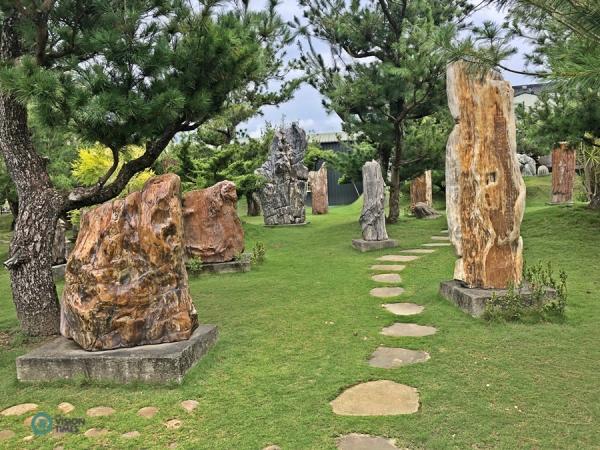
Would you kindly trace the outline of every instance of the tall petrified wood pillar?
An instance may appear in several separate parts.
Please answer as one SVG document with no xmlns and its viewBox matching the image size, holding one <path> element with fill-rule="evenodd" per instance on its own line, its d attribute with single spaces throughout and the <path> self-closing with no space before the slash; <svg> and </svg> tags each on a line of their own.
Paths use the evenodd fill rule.
<svg viewBox="0 0 600 450">
<path fill-rule="evenodd" d="M 150 179 L 140 192 L 135 192 L 122 199 L 113 200 L 88 211 L 83 217 L 76 244 L 68 260 L 61 306 L 61 334 L 71 338 L 86 350 L 104 350 L 185 340 L 189 338 L 197 325 L 197 315 L 188 290 L 188 278 L 184 263 L 184 239 L 179 177 L 171 173 Z"/>
<path fill-rule="evenodd" d="M 576 161 L 576 150 L 566 142 L 561 142 L 557 147 L 553 149 L 552 156 L 552 192 L 551 203 L 555 204 L 572 203 Z"/>
<path fill-rule="evenodd" d="M 327 214 L 328 210 L 328 185 L 326 164 L 322 164 L 321 168 L 317 171 L 309 171 L 309 183 L 311 187 L 312 201 L 312 210 L 313 214 Z"/>
<path fill-rule="evenodd" d="M 455 267 L 454 278 L 470 288 L 506 288 L 511 282 L 517 284 L 522 280 L 522 243 L 520 228 L 525 206 L 525 186 L 521 175 L 516 153 L 516 133 L 512 87 L 496 71 L 490 71 L 482 77 L 470 71 L 462 61 L 449 65 L 447 72 L 447 92 L 450 111 L 456 123 L 447 143 L 446 162 L 446 196 L 448 227 L 451 240 L 459 257 Z"/>
<path fill-rule="evenodd" d="M 411 181 L 410 189 L 411 203 L 411 209 L 412 211 L 417 203 L 423 203 L 431 207 L 432 205 L 432 185 L 431 170 L 427 170 L 422 174 Z"/>
</svg>

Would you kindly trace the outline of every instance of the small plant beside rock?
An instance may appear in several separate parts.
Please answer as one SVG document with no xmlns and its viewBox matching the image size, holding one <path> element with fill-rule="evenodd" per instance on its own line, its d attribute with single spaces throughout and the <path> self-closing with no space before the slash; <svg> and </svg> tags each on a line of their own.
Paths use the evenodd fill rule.
<svg viewBox="0 0 600 450">
<path fill-rule="evenodd" d="M 260 264 L 264 262 L 265 258 L 266 250 L 263 242 L 261 241 L 257 241 L 252 249 L 251 259 L 251 263 L 254 265 Z"/>
<path fill-rule="evenodd" d="M 203 263 L 202 262 L 201 258 L 197 257 L 193 257 L 193 258 L 188 259 L 186 263 L 186 268 L 189 273 L 195 274 L 199 274 L 202 270 Z"/>
</svg>

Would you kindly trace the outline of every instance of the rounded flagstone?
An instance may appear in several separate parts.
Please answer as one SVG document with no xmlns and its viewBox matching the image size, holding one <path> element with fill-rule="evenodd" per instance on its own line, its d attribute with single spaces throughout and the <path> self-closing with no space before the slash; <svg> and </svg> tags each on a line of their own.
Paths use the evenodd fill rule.
<svg viewBox="0 0 600 450">
<path fill-rule="evenodd" d="M 368 362 L 372 367 L 383 368 L 388 369 L 395 368 L 412 364 L 424 362 L 430 359 L 430 355 L 426 352 L 399 348 L 379 347 L 371 356 Z"/>
<path fill-rule="evenodd" d="M 147 406 L 149 407 L 144 407 L 138 410 L 137 415 L 144 418 L 152 418 L 159 410 L 159 408 L 152 406 Z"/>
<path fill-rule="evenodd" d="M 374 281 L 382 283 L 398 283 L 402 281 L 400 275 L 399 275 L 395 273 L 386 273 L 384 274 L 380 274 L 374 275 L 370 278 Z"/>
<path fill-rule="evenodd" d="M 97 406 L 99 407 L 95 407 L 88 409 L 86 413 L 88 417 L 98 417 L 109 416 L 115 413 L 116 412 L 114 408 L 103 406 Z"/>
<path fill-rule="evenodd" d="M 67 402 L 63 402 L 58 405 L 57 409 L 63 413 L 63 414 L 67 414 L 71 412 L 75 409 L 74 405 L 71 404 Z"/>
<path fill-rule="evenodd" d="M 412 303 L 394 303 L 390 304 L 383 304 L 382 306 L 387 310 L 392 313 L 396 315 L 403 316 L 415 315 L 420 313 L 424 310 L 423 306 Z"/>
<path fill-rule="evenodd" d="M 389 265 L 373 265 L 371 266 L 371 270 L 380 271 L 386 271 L 399 272 L 405 269 L 407 267 L 404 265 L 398 265 L 391 264 Z"/>
<path fill-rule="evenodd" d="M 407 249 L 405 250 L 401 250 L 402 253 L 406 253 L 423 254 L 430 254 L 435 252 L 435 250 L 433 249 Z"/>
<path fill-rule="evenodd" d="M 171 419 L 166 422 L 165 425 L 167 429 L 177 429 L 181 427 L 182 425 L 182 421 L 178 419 Z"/>
<path fill-rule="evenodd" d="M 420 258 L 419 256 L 413 255 L 385 255 L 378 258 L 377 259 L 378 261 L 399 262 L 408 262 L 413 261 Z"/>
<path fill-rule="evenodd" d="M 141 435 L 140 432 L 136 431 L 130 431 L 130 432 L 123 433 L 121 437 L 125 439 L 133 439 L 138 437 Z"/>
<path fill-rule="evenodd" d="M 1 416 L 15 416 L 25 414 L 34 411 L 38 408 L 38 405 L 33 403 L 23 403 L 25 404 L 20 404 L 12 406 L 0 412 Z"/>
<path fill-rule="evenodd" d="M 266 447 L 261 450 L 282 450 L 280 449 L 282 448 L 277 445 L 270 445 Z"/>
<path fill-rule="evenodd" d="M 109 432 L 107 431 L 109 430 L 105 429 L 92 428 L 87 430 L 84 434 L 84 436 L 89 438 L 100 437 L 105 435 Z"/>
<path fill-rule="evenodd" d="M 445 247 L 453 245 L 451 243 L 439 242 L 437 243 L 428 243 L 422 244 L 423 246 L 428 247 Z"/>
<path fill-rule="evenodd" d="M 424 326 L 416 324 L 410 323 L 396 323 L 388 327 L 382 328 L 381 334 L 392 337 L 420 337 L 432 335 L 436 333 L 437 329 L 433 327 L 429 326 Z"/>
<path fill-rule="evenodd" d="M 15 432 L 11 430 L 6 429 L 4 430 L 0 430 L 0 441 L 7 440 L 12 438 L 15 436 Z"/>
<path fill-rule="evenodd" d="M 393 297 L 401 295 L 404 291 L 404 289 L 399 287 L 383 287 L 379 288 L 375 288 L 370 291 L 370 295 L 376 297 L 380 298 L 384 298 Z"/>
<path fill-rule="evenodd" d="M 190 413 L 198 407 L 199 403 L 198 401 L 194 400 L 185 400 L 180 403 L 180 406 L 189 413 Z"/>
<path fill-rule="evenodd" d="M 396 447 L 394 439 L 388 439 L 381 437 L 355 433 L 351 433 L 351 434 L 340 436 L 336 442 L 338 450 L 400 450 Z"/>
<path fill-rule="evenodd" d="M 27 417 L 23 422 L 23 424 L 26 428 L 30 428 L 31 426 L 32 421 L 34 416 L 29 416 L 31 417 Z"/>
<path fill-rule="evenodd" d="M 447 236 L 432 236 L 431 239 L 433 240 L 444 241 L 448 241 L 451 239 Z"/>
<path fill-rule="evenodd" d="M 410 414 L 417 412 L 419 407 L 419 395 L 415 388 L 387 380 L 380 380 L 363 383 L 353 386 L 346 390 L 330 403 L 335 414 L 350 416 L 380 416 Z"/>
<path fill-rule="evenodd" d="M 29 435 L 27 436 L 22 439 L 24 442 L 28 442 L 33 441 L 34 437 L 34 435 Z"/>
</svg>

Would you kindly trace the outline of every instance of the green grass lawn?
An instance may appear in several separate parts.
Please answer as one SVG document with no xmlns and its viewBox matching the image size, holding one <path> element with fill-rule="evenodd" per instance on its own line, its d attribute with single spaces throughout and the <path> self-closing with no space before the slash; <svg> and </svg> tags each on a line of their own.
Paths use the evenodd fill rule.
<svg viewBox="0 0 600 450">
<path fill-rule="evenodd" d="M 191 370 L 181 386 L 113 385 L 81 382 L 25 385 L 16 382 L 14 358 L 35 345 L 14 333 L 17 326 L 6 272 L 0 273 L 0 331 L 13 333 L 11 343 L 1 348 L 0 409 L 22 402 L 39 403 L 40 410 L 55 414 L 57 405 L 65 400 L 77 406 L 71 417 L 84 417 L 86 408 L 101 405 L 114 407 L 118 412 L 106 418 L 86 418 L 85 429 L 96 427 L 110 430 L 104 438 L 88 439 L 81 433 L 59 437 L 43 436 L 26 445 L 21 438 L 32 434 L 21 418 L 0 417 L 0 429 L 12 429 L 18 436 L 0 445 L 12 448 L 158 448 L 177 442 L 180 449 L 259 449 L 274 443 L 286 450 L 334 449 L 336 436 L 353 431 L 396 438 L 398 447 L 414 449 L 516 449 L 600 449 L 600 215 L 579 205 L 570 208 L 546 206 L 550 178 L 528 178 L 529 202 L 522 229 L 527 262 L 549 261 L 568 272 L 569 305 L 565 324 L 489 324 L 466 315 L 437 294 L 439 282 L 452 277 L 454 256 L 451 248 L 442 248 L 411 263 L 401 274 L 406 291 L 401 299 L 426 306 L 423 314 L 400 319 L 384 310 L 368 291 L 377 284 L 371 281 L 369 267 L 384 251 L 361 255 L 350 247 L 351 239 L 361 235 L 357 220 L 361 205 L 332 208 L 327 216 L 308 215 L 311 225 L 299 228 L 266 229 L 259 218 L 244 218 L 248 247 L 261 240 L 267 247 L 267 261 L 249 273 L 199 277 L 191 280 L 191 289 L 201 322 L 218 324 L 221 336 L 215 348 Z M 329 402 L 347 387 L 361 381 L 386 379 L 417 387 L 422 405 L 417 414 L 391 417 L 343 417 L 332 414 Z M 429 351 L 430 361 L 393 370 L 372 368 L 366 363 L 369 356 L 380 344 Z M 445 219 L 419 221 L 406 217 L 387 229 L 403 248 L 418 247 L 446 227 Z M 379 330 L 400 320 L 438 327 L 438 334 L 421 338 L 393 338 L 380 335 Z M 139 408 L 152 405 L 161 409 L 155 418 L 147 420 L 135 415 Z M 196 398 L 201 404 L 191 415 L 179 408 L 179 401 Z M 163 422 L 172 418 L 182 419 L 183 427 L 168 431 Z M 119 436 L 135 429 L 144 437 L 128 442 Z"/>
</svg>

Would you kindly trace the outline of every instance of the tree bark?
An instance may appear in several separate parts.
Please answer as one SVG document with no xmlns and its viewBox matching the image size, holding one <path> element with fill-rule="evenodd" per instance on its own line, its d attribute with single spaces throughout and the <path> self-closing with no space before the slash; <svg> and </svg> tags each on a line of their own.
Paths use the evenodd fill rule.
<svg viewBox="0 0 600 450">
<path fill-rule="evenodd" d="M 247 206 L 247 216 L 261 216 L 261 206 L 259 198 L 257 192 L 250 192 L 246 194 Z"/>
<path fill-rule="evenodd" d="M 402 159 L 403 139 L 403 128 L 402 123 L 396 122 L 394 125 L 394 137 L 395 141 L 392 164 L 390 179 L 389 210 L 387 219 L 387 223 L 393 224 L 398 222 L 400 213 L 400 171 Z"/>
<path fill-rule="evenodd" d="M 19 209 L 18 206 L 18 200 L 13 200 L 9 198 L 7 201 L 8 201 L 9 206 L 12 216 L 12 220 L 10 230 L 14 231 L 16 225 L 16 221 L 18 214 Z"/>
<path fill-rule="evenodd" d="M 388 182 L 388 176 L 389 168 L 390 164 L 391 150 L 388 145 L 379 145 L 378 152 L 378 157 L 381 168 L 383 178 L 386 183 Z"/>
<path fill-rule="evenodd" d="M 587 206 L 591 209 L 600 209 L 600 191 L 599 189 L 596 193 L 591 196 L 589 205 Z"/>
</svg>

